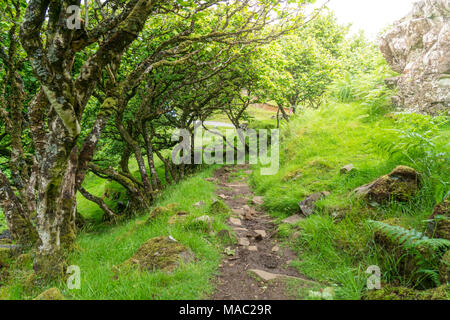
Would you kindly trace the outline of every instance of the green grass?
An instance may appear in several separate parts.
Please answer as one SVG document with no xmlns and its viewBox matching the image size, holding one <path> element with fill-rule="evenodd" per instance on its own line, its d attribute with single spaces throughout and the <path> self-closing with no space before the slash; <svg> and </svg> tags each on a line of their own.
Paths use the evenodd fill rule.
<svg viewBox="0 0 450 320">
<path fill-rule="evenodd" d="M 368 266 L 379 265 L 383 273 L 383 280 L 410 286 L 407 280 L 396 273 L 394 261 L 387 260 L 374 243 L 372 227 L 366 222 L 370 219 L 382 220 L 394 217 L 400 218 L 402 225 L 422 231 L 435 203 L 448 191 L 449 171 L 444 169 L 446 162 L 425 161 L 426 157 L 417 148 L 406 156 L 387 147 L 388 143 L 400 141 L 394 129 L 400 129 L 402 125 L 395 119 L 378 114 L 370 114 L 361 103 L 329 103 L 319 110 L 306 110 L 296 116 L 289 124 L 282 127 L 282 143 L 280 159 L 280 170 L 275 176 L 260 176 L 258 168 L 254 168 L 251 181 L 257 193 L 265 196 L 265 206 L 268 212 L 280 221 L 298 211 L 298 203 L 311 193 L 330 190 L 331 196 L 318 202 L 315 214 L 294 226 L 279 224 L 278 236 L 298 254 L 299 259 L 291 263 L 302 273 L 320 282 L 317 287 L 303 286 L 293 281 L 288 284 L 289 291 L 302 299 L 309 299 L 309 291 L 316 291 L 330 286 L 335 288 L 337 299 L 359 299 L 365 294 Z M 174 225 L 168 224 L 169 216 L 162 216 L 146 226 L 147 214 L 115 225 L 101 223 L 102 211 L 94 204 L 78 196 L 78 211 L 96 223 L 80 234 L 77 240 L 79 250 L 69 256 L 69 264 L 81 267 L 81 290 L 69 290 L 63 281 L 45 286 L 58 286 L 68 299 L 206 299 L 213 289 L 212 279 L 218 270 L 224 245 L 214 234 L 224 228 L 228 214 L 214 215 L 215 221 L 212 234 L 191 222 L 195 218 L 208 213 L 208 206 L 214 197 L 214 185 L 203 179 L 212 175 L 213 167 L 209 167 L 174 186 L 168 186 L 153 206 L 177 205 L 179 210 L 191 213 L 186 222 Z M 142 243 L 153 237 L 170 235 L 188 247 L 195 253 L 196 261 L 180 267 L 171 274 L 160 272 L 134 272 L 116 275 L 113 268 L 131 257 Z M 424 174 L 423 189 L 410 203 L 394 203 L 374 208 L 349 196 L 351 191 L 390 171 L 400 164 L 412 166 Z M 31 263 L 22 271 L 12 268 L 13 279 L 4 290 L 10 299 L 32 298 L 46 288 L 38 287 L 28 290 L 23 286 L 32 269 Z M 122 191 L 119 185 L 89 175 L 83 185 L 94 194 L 101 197 L 107 190 Z M 433 140 L 435 152 L 448 152 L 450 129 L 448 124 L 436 128 Z M 350 162 L 358 169 L 349 175 L 340 175 L 339 169 Z M 345 213 L 345 218 L 337 224 L 332 217 L 333 212 Z M 132 162 L 129 167 L 135 176 L 139 175 L 136 164 Z M 199 209 L 192 205 L 203 200 L 207 205 Z M 274 120 L 261 118 L 261 124 Z M 105 199 L 112 207 L 117 202 Z M 238 173 L 232 179 L 239 179 L 242 173 Z M 158 161 L 157 170 L 163 169 Z"/>
<path fill-rule="evenodd" d="M 228 214 L 214 214 L 208 213 L 208 207 L 213 202 L 215 185 L 203 179 L 212 175 L 212 170 L 216 167 L 209 168 L 189 178 L 177 185 L 168 187 L 161 198 L 155 203 L 155 207 L 176 204 L 179 211 L 187 211 L 189 215 L 185 222 L 174 225 L 168 224 L 169 216 L 163 216 L 155 220 L 150 224 L 140 224 L 147 219 L 147 215 L 133 219 L 116 226 L 97 226 L 94 232 L 87 232 L 80 234 L 77 240 L 78 250 L 69 257 L 69 264 L 79 266 L 81 270 L 81 290 L 69 290 L 63 281 L 56 284 L 69 299 L 177 299 L 199 299 L 206 298 L 213 290 L 212 278 L 217 272 L 223 250 L 223 243 L 215 236 L 216 232 L 227 228 L 226 221 Z M 169 235 L 192 250 L 196 258 L 195 262 L 180 266 L 171 274 L 160 272 L 129 272 L 117 275 L 114 271 L 114 266 L 118 265 L 131 257 L 143 242 L 153 237 Z M 23 277 L 7 287 L 11 299 L 31 298 L 45 288 L 37 288 L 28 294 L 23 290 Z M 210 233 L 194 224 L 192 219 L 206 214 L 212 216 L 215 220 Z M 206 205 L 200 208 L 192 206 L 199 201 L 203 201 Z"/>
<path fill-rule="evenodd" d="M 392 279 L 406 285 L 408 279 L 401 279 L 381 256 L 373 241 L 373 231 L 367 223 L 369 219 L 381 220 L 393 217 L 399 217 L 405 226 L 424 230 L 424 222 L 430 215 L 435 204 L 448 190 L 449 172 L 435 163 L 423 163 L 423 154 L 415 154 L 416 158 L 399 153 L 391 154 L 381 151 L 376 147 L 382 140 L 397 141 L 392 129 L 399 129 L 399 125 L 390 117 L 386 117 L 381 114 L 368 116 L 368 110 L 360 103 L 342 104 L 331 102 L 319 110 L 306 110 L 282 129 L 282 135 L 280 162 L 280 171 L 275 176 L 259 176 L 259 170 L 254 170 L 251 181 L 257 193 L 265 196 L 265 208 L 275 217 L 282 219 L 298 212 L 298 203 L 314 192 L 331 191 L 331 196 L 318 202 L 316 213 L 296 226 L 279 225 L 279 236 L 290 242 L 291 246 L 299 255 L 299 260 L 293 263 L 301 272 L 328 285 L 337 285 L 337 299 L 359 299 L 364 295 L 367 277 L 365 272 L 370 265 L 379 265 L 384 273 L 383 280 Z M 418 196 L 409 203 L 402 204 L 394 203 L 376 208 L 372 208 L 350 196 L 352 190 L 390 172 L 396 165 L 409 165 L 423 173 L 430 171 L 432 175 L 424 173 L 424 186 Z M 447 141 L 450 131 L 448 124 L 439 128 L 434 140 L 436 152 L 449 152 Z M 350 163 L 358 170 L 348 175 L 340 175 L 340 168 Z M 340 223 L 334 223 L 332 212 L 343 212 L 346 218 Z M 291 237 L 295 231 L 300 231 L 300 236 L 293 242 Z M 443 181 L 444 190 L 438 188 L 436 181 Z"/>
<path fill-rule="evenodd" d="M 6 219 L 2 211 L 0 209 L 0 233 L 7 229 Z"/>
</svg>

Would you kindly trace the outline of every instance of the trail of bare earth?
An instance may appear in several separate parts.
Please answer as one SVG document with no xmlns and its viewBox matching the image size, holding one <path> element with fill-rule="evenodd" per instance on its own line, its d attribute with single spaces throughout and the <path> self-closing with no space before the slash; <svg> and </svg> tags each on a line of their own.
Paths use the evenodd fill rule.
<svg viewBox="0 0 450 320">
<path fill-rule="evenodd" d="M 296 278 L 307 284 L 313 283 L 305 277 L 299 274 L 295 268 L 289 267 L 290 262 L 297 258 L 295 253 L 288 249 L 279 245 L 275 237 L 275 226 L 271 220 L 261 209 L 262 199 L 254 196 L 245 178 L 241 181 L 235 182 L 230 182 L 230 175 L 240 170 L 250 170 L 247 166 L 220 167 L 214 174 L 218 187 L 216 194 L 225 201 L 228 206 L 232 209 L 234 214 L 228 223 L 235 233 L 239 244 L 230 249 L 235 250 L 235 255 L 226 257 L 220 267 L 220 274 L 217 278 L 216 289 L 212 297 L 213 300 L 292 300 L 296 298 L 287 293 L 285 279 L 290 278 Z"/>
</svg>

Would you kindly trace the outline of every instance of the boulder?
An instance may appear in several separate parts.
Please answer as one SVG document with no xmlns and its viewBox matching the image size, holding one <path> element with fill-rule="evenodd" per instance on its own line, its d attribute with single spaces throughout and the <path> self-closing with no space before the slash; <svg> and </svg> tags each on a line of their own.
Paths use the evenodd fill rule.
<svg viewBox="0 0 450 320">
<path fill-rule="evenodd" d="M 39 295 L 34 299 L 32 300 L 65 300 L 65 298 L 58 288 L 50 288 Z"/>
<path fill-rule="evenodd" d="M 307 217 L 313 214 L 315 209 L 315 203 L 320 200 L 330 195 L 330 193 L 326 191 L 322 192 L 319 192 L 312 195 L 308 197 L 303 201 L 299 203 L 300 210 L 303 215 L 303 216 Z"/>
<path fill-rule="evenodd" d="M 394 23 L 393 27 L 380 38 L 380 49 L 392 69 L 401 74 L 397 79 L 389 79 L 389 85 L 397 85 L 399 95 L 394 98 L 393 102 L 414 112 L 437 114 L 443 112 L 449 114 L 450 110 L 450 6 L 447 0 L 423 0 L 415 3 L 412 11 L 402 19 Z"/>
<path fill-rule="evenodd" d="M 123 267 L 137 267 L 142 271 L 147 271 L 151 272 L 156 270 L 160 270 L 170 272 L 174 270 L 179 266 L 181 262 L 186 263 L 192 262 L 194 259 L 194 255 L 191 250 L 186 247 L 182 244 L 169 237 L 156 237 L 149 240 L 140 246 L 140 247 L 134 255 L 119 266 L 119 270 Z"/>
<path fill-rule="evenodd" d="M 434 238 L 441 238 L 445 239 L 450 240 L 450 200 L 448 196 L 443 202 L 439 204 L 435 207 L 431 216 L 430 215 L 427 231 L 427 236 Z"/>
<path fill-rule="evenodd" d="M 381 177 L 370 183 L 361 187 L 357 188 L 354 192 L 358 197 L 378 203 L 385 203 L 391 200 L 400 201 L 407 201 L 416 194 L 420 187 L 420 174 L 415 170 L 406 166 L 398 166 L 389 174 Z"/>
</svg>

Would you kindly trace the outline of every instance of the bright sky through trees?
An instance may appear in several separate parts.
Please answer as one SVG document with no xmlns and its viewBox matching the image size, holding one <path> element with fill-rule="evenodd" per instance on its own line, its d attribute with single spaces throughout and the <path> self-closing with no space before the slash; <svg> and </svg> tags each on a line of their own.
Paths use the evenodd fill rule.
<svg viewBox="0 0 450 320">
<path fill-rule="evenodd" d="M 413 4 L 417 0 L 330 0 L 328 7 L 335 11 L 340 23 L 352 23 L 353 25 L 352 31 L 356 32 L 360 29 L 364 30 L 369 38 L 374 39 L 380 31 L 388 25 L 404 16 L 411 11 Z M 327 0 L 318 0 L 316 6 L 322 5 Z"/>
</svg>

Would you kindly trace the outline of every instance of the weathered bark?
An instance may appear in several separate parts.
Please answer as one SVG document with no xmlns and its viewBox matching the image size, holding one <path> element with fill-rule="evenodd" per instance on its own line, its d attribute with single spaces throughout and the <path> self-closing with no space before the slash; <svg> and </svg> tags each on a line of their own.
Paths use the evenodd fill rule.
<svg viewBox="0 0 450 320">
<path fill-rule="evenodd" d="M 21 31 L 21 38 L 23 47 L 27 53 L 34 72 L 42 87 L 45 98 L 40 94 L 34 101 L 34 129 L 32 129 L 38 163 L 36 228 L 39 238 L 35 263 L 35 270 L 46 277 L 56 277 L 63 271 L 63 248 L 69 246 L 73 239 L 73 226 L 75 214 L 76 179 L 80 182 L 86 167 L 85 163 L 91 156 L 91 151 L 82 154 L 83 167 L 77 178 L 77 168 L 78 164 L 76 143 L 81 130 L 80 123 L 84 109 L 93 92 L 104 68 L 118 57 L 137 37 L 158 1 L 144 0 L 133 1 L 132 6 L 117 26 L 115 32 L 102 43 L 97 51 L 82 67 L 77 80 L 73 82 L 71 73 L 76 49 L 84 46 L 79 43 L 75 46 L 73 42 L 86 34 L 84 30 L 73 31 L 68 29 L 65 22 L 68 17 L 66 9 L 68 5 L 79 4 L 80 0 L 64 2 L 45 0 L 29 0 Z M 48 116 L 49 133 L 44 133 L 43 111 L 46 107 L 47 99 L 51 112 Z M 48 27 L 46 31 L 46 46 L 42 41 L 42 28 L 48 12 Z"/>
<path fill-rule="evenodd" d="M 149 208 L 151 204 L 151 199 L 148 198 L 144 191 L 142 191 L 143 185 L 138 183 L 126 175 L 122 173 L 117 172 L 111 167 L 107 169 L 102 168 L 96 165 L 91 163 L 89 166 L 89 168 L 92 172 L 100 177 L 115 181 L 121 185 L 126 189 L 128 196 L 130 200 L 129 209 L 130 213 L 140 212 Z"/>
<path fill-rule="evenodd" d="M 147 160 L 151 176 L 151 180 L 153 189 L 157 190 L 161 190 L 162 189 L 162 185 L 160 180 L 156 171 L 154 160 L 154 153 L 151 138 L 148 131 L 147 125 L 144 123 L 142 124 L 144 141 L 146 146 Z"/>
<path fill-rule="evenodd" d="M 139 170 L 144 188 L 145 193 L 151 198 L 152 192 L 153 192 L 152 188 L 143 157 L 141 149 L 137 141 L 135 141 L 124 127 L 121 121 L 121 117 L 117 117 L 116 125 L 124 141 L 128 144 L 128 148 L 130 148 L 133 152 L 138 165 Z"/>
</svg>

